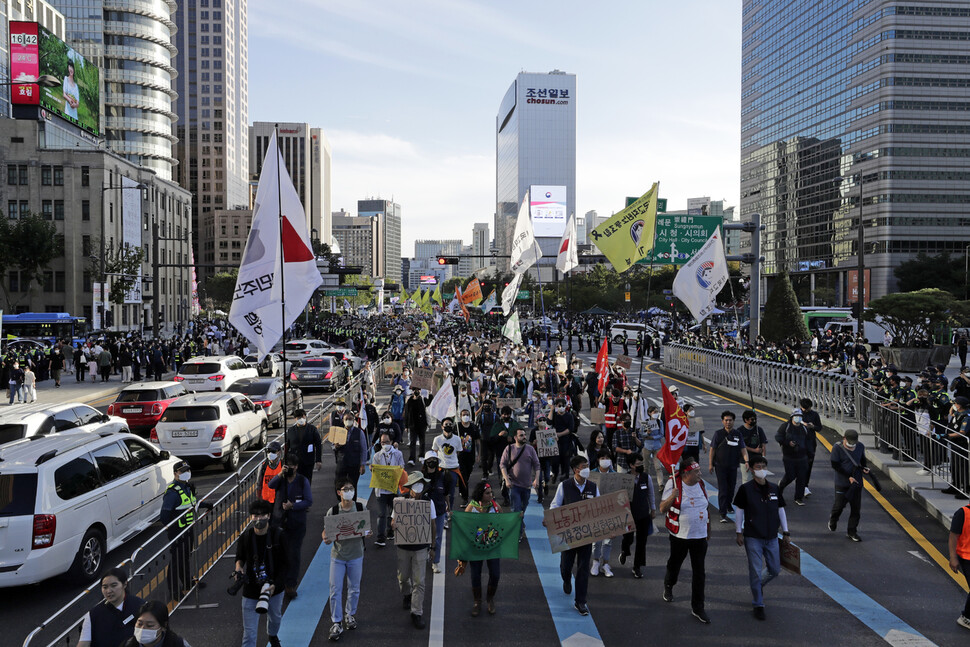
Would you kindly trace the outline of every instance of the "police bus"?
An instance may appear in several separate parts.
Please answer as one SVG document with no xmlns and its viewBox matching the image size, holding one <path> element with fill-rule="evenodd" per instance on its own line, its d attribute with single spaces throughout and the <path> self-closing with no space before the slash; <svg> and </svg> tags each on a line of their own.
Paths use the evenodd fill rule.
<svg viewBox="0 0 970 647">
<path fill-rule="evenodd" d="M 8 314 L 3 313 L 0 317 L 0 331 L 6 340 L 19 339 L 26 339 L 46 342 L 52 345 L 58 340 L 69 340 L 73 343 L 84 341 L 89 331 L 87 318 L 73 316 L 68 313 L 30 313 Z"/>
</svg>

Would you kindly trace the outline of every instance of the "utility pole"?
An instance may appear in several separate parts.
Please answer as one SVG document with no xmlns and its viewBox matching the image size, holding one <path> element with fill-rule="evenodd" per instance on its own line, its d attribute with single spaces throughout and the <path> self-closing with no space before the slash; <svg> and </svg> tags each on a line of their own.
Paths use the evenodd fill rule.
<svg viewBox="0 0 970 647">
<path fill-rule="evenodd" d="M 753 213 L 749 222 L 723 224 L 723 230 L 740 230 L 751 234 L 751 253 L 727 256 L 726 260 L 751 264 L 751 281 L 749 287 L 749 307 L 750 311 L 749 330 L 749 343 L 754 346 L 760 331 L 760 287 L 761 265 L 765 259 L 760 253 L 760 232 L 764 230 L 764 225 L 761 224 L 761 213 Z"/>
</svg>

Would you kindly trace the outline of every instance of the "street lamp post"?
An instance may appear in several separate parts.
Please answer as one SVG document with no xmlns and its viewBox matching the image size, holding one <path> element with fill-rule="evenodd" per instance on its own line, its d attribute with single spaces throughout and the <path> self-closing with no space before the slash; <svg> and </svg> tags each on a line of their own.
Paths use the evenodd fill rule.
<svg viewBox="0 0 970 647">
<path fill-rule="evenodd" d="M 864 196 L 863 192 L 864 178 L 860 171 L 859 178 L 859 191 L 860 195 L 859 212 L 858 244 L 858 277 L 857 281 L 858 289 L 858 309 L 860 321 L 865 307 L 865 265 L 864 256 L 865 236 L 863 216 L 863 208 Z"/>
</svg>

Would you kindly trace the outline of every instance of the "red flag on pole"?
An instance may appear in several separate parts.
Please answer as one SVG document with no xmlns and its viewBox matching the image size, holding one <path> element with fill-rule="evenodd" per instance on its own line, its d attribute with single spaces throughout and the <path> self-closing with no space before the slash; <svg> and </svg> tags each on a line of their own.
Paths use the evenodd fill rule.
<svg viewBox="0 0 970 647">
<path fill-rule="evenodd" d="M 663 381 L 661 379 L 663 402 L 665 443 L 657 453 L 657 458 L 665 468 L 669 470 L 678 463 L 685 445 L 689 429 L 689 420 Z"/>
<path fill-rule="evenodd" d="M 604 338 L 603 342 L 597 356 L 596 360 L 595 369 L 598 375 L 598 388 L 601 396 L 605 393 L 605 389 L 609 378 L 609 367 L 608 344 L 607 339 Z"/>
</svg>

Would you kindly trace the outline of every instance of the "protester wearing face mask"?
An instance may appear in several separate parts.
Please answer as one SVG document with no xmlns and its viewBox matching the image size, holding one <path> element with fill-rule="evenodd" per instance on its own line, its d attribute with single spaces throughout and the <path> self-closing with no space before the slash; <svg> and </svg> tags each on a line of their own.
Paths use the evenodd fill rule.
<svg viewBox="0 0 970 647">
<path fill-rule="evenodd" d="M 453 476 L 448 494 L 449 504 L 449 509 L 454 509 L 454 491 L 456 482 L 467 491 L 467 484 L 460 472 L 458 456 L 462 449 L 462 442 L 456 433 L 455 422 L 451 417 L 442 420 L 442 433 L 434 438 L 432 445 L 432 449 L 437 455 L 442 469 L 452 472 Z"/>
<path fill-rule="evenodd" d="M 249 506 L 251 525 L 240 536 L 236 543 L 235 568 L 233 576 L 237 582 L 242 581 L 242 600 L 243 632 L 242 647 L 256 647 L 259 627 L 259 620 L 264 614 L 267 618 L 267 633 L 271 647 L 281 647 L 278 635 L 281 622 L 285 574 L 288 568 L 287 552 L 284 548 L 286 532 L 269 525 L 273 506 L 263 499 L 258 499 Z M 257 603 L 265 586 L 270 597 L 267 613 L 261 614 L 257 612 Z"/>
<path fill-rule="evenodd" d="M 329 640 L 336 641 L 344 631 L 356 629 L 358 625 L 356 619 L 364 552 L 364 544 L 362 536 L 338 540 L 328 537 L 325 529 L 321 536 L 325 544 L 332 544 L 330 572 L 330 605 L 332 624 L 329 634 Z M 353 485 L 348 479 L 338 478 L 334 486 L 339 498 L 339 503 L 328 510 L 327 516 L 365 511 L 364 505 L 355 499 L 356 493 Z M 345 608 L 343 602 L 343 588 L 346 580 L 347 594 Z"/>
<path fill-rule="evenodd" d="M 461 478 L 459 482 L 459 491 L 462 497 L 462 505 L 468 505 L 469 493 L 468 483 L 473 470 L 476 458 L 481 453 L 481 437 L 479 429 L 472 418 L 470 409 L 461 409 L 456 433 L 461 441 L 461 449 L 458 455 L 459 470 Z"/>
<path fill-rule="evenodd" d="M 393 500 L 396 495 L 396 491 L 389 491 L 378 488 L 375 492 L 378 504 L 377 536 L 374 544 L 379 547 L 384 547 L 389 537 L 390 522 L 391 512 L 393 508 Z M 385 431 L 380 438 L 380 449 L 373 455 L 372 464 L 384 466 L 398 466 L 404 468 L 404 461 L 402 452 L 393 445 L 390 435 Z"/>
<path fill-rule="evenodd" d="M 191 572 L 190 553 L 194 544 L 195 534 L 192 528 L 197 516 L 196 508 L 211 509 L 213 505 L 208 502 L 198 503 L 194 485 L 190 482 L 192 474 L 189 464 L 182 460 L 174 466 L 174 481 L 168 487 L 163 497 L 159 520 L 168 527 L 168 540 L 176 540 L 170 547 L 172 566 L 169 582 L 171 599 L 180 599 L 185 592 L 191 588 L 194 580 Z M 183 532 L 186 528 L 190 528 L 187 532 Z M 201 588 L 205 583 L 199 583 Z"/>
<path fill-rule="evenodd" d="M 284 545 L 287 552 L 288 567 L 284 580 L 286 597 L 290 599 L 297 597 L 297 581 L 299 573 L 301 548 L 307 529 L 307 511 L 313 504 L 310 482 L 302 475 L 298 473 L 298 456 L 291 453 L 286 456 L 283 471 L 269 483 L 269 487 L 275 491 L 281 512 L 280 527 L 286 531 Z"/>
<path fill-rule="evenodd" d="M 159 601 L 150 601 L 142 604 L 132 622 L 134 635 L 122 643 L 119 643 L 120 647 L 190 647 L 188 642 L 171 630 L 169 624 L 169 614 L 166 605 Z M 277 647 L 278 643 L 272 644 Z"/>
<path fill-rule="evenodd" d="M 666 482 L 658 510 L 666 517 L 665 525 L 669 533 L 670 551 L 665 573 L 663 599 L 669 603 L 674 601 L 673 589 L 678 580 L 683 561 L 690 556 L 692 574 L 691 579 L 691 605 L 692 615 L 704 624 L 710 624 L 710 620 L 705 611 L 705 589 L 706 575 L 705 564 L 710 528 L 709 501 L 700 471 L 700 465 L 692 458 L 682 459 L 678 473 Z"/>
<path fill-rule="evenodd" d="M 573 591 L 573 565 L 576 564 L 575 585 L 575 599 L 574 606 L 581 615 L 585 616 L 589 614 L 587 603 L 587 592 L 592 545 L 588 545 L 566 550 L 560 553 L 560 568 L 564 592 L 568 595 Z M 587 459 L 580 455 L 572 457 L 570 464 L 572 477 L 560 483 L 553 500 L 550 504 L 550 509 L 587 499 L 594 498 L 599 494 L 597 485 L 588 479 L 590 471 Z"/>
<path fill-rule="evenodd" d="M 304 409 L 298 409 L 294 411 L 295 423 L 286 433 L 285 437 L 286 441 L 285 454 L 295 453 L 299 461 L 297 471 L 312 483 L 313 471 L 322 469 L 322 439 L 318 430 L 313 424 L 309 424 L 306 413 Z"/>
<path fill-rule="evenodd" d="M 626 472 L 627 457 L 642 450 L 642 442 L 632 429 L 632 420 L 629 413 L 623 413 L 619 419 L 619 423 L 614 436 L 614 451 L 617 463 L 616 467 L 616 471 L 621 472 Z"/>
<path fill-rule="evenodd" d="M 738 546 L 745 548 L 748 563 L 749 581 L 753 599 L 753 612 L 756 619 L 765 620 L 763 592 L 764 586 L 779 574 L 781 566 L 778 530 L 782 530 L 784 543 L 791 542 L 785 509 L 785 503 L 780 487 L 766 480 L 768 475 L 767 461 L 763 455 L 752 453 L 749 465 L 754 478 L 740 487 L 735 495 L 733 506 L 735 512 L 736 540 Z"/>
<path fill-rule="evenodd" d="M 503 406 L 501 410 L 501 417 L 496 421 L 492 427 L 487 441 L 495 458 L 500 459 L 506 447 L 513 441 L 518 430 L 522 428 L 521 424 L 514 417 L 512 408 L 508 406 Z M 503 482 L 503 505 L 510 506 L 509 494 Z"/>
<path fill-rule="evenodd" d="M 259 476 L 257 480 L 260 484 L 260 497 L 275 504 L 276 491 L 269 486 L 270 481 L 283 472 L 282 448 L 279 442 L 273 441 L 267 445 L 265 456 L 267 456 L 260 467 Z"/>
<path fill-rule="evenodd" d="M 123 568 L 112 568 L 101 577 L 100 585 L 103 599 L 83 617 L 80 637 L 76 647 L 116 647 L 133 635 L 135 620 L 143 603 L 141 599 L 127 591 L 128 575 Z"/>
<path fill-rule="evenodd" d="M 689 425 L 689 429 L 682 456 L 692 458 L 700 462 L 701 453 L 706 449 L 706 444 L 704 438 L 704 423 L 703 419 L 696 416 L 696 408 L 691 404 L 684 404 L 680 406 L 688 418 Z M 661 433 L 663 433 L 663 422 L 664 418 L 661 414 L 659 421 L 661 429 Z"/>
<path fill-rule="evenodd" d="M 863 487 L 863 475 L 869 473 L 864 446 L 858 441 L 858 431 L 850 429 L 845 431 L 842 442 L 833 446 L 830 459 L 835 473 L 835 497 L 828 525 L 830 531 L 835 531 L 840 517 L 847 504 L 850 508 L 847 532 L 848 538 L 856 542 L 862 541 L 857 531 L 861 515 L 861 498 Z"/>
<path fill-rule="evenodd" d="M 404 610 L 410 610 L 412 623 L 415 628 L 422 629 L 426 626 L 423 616 L 423 608 L 425 588 L 425 571 L 428 561 L 430 544 L 397 545 L 398 555 L 398 580 L 403 599 Z M 427 500 L 426 489 L 428 482 L 421 472 L 411 472 L 404 486 L 407 497 L 417 500 Z M 433 525 L 436 518 L 435 506 L 431 504 L 430 509 L 430 517 Z M 392 513 L 392 530 L 395 524 Z"/>
<path fill-rule="evenodd" d="M 405 403 L 404 416 L 405 429 L 409 438 L 409 455 L 408 464 L 413 465 L 416 459 L 425 454 L 425 437 L 428 427 L 428 418 L 426 404 L 420 393 L 420 389 L 413 389 L 411 395 Z"/>
<path fill-rule="evenodd" d="M 614 577 L 611 567 L 610 562 L 613 538 L 608 538 L 593 543 L 591 567 L 590 568 L 590 575 L 594 577 L 598 576 L 602 572 L 605 577 L 610 578 Z M 598 473 L 611 473 L 615 472 L 612 454 L 608 449 L 604 448 L 599 451 L 595 456 L 597 467 L 594 471 Z"/>
<path fill-rule="evenodd" d="M 345 442 L 339 443 L 334 443 L 334 453 L 336 466 L 335 473 L 335 478 L 346 478 L 353 484 L 356 490 L 359 477 L 364 474 L 369 451 L 365 432 L 357 425 L 353 414 L 348 412 L 344 416 L 342 426 L 347 430 Z"/>
<path fill-rule="evenodd" d="M 652 478 L 646 473 L 642 455 L 637 453 L 628 456 L 626 460 L 631 472 L 635 475 L 633 490 L 633 495 L 630 501 L 631 514 L 635 527 L 635 532 L 630 532 L 623 535 L 619 559 L 620 565 L 625 564 L 635 540 L 634 559 L 632 573 L 635 578 L 639 579 L 643 577 L 642 570 L 645 564 L 645 550 L 648 537 L 654 533 L 653 519 L 656 513 L 655 489 Z"/>
<path fill-rule="evenodd" d="M 402 433 L 401 428 L 398 423 L 394 420 L 390 411 L 386 409 L 381 415 L 377 428 L 375 436 L 375 450 L 378 451 L 380 450 L 379 444 L 381 435 L 386 434 L 390 437 L 391 441 L 395 448 L 399 448 L 402 437 Z"/>
</svg>

